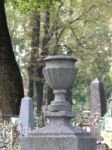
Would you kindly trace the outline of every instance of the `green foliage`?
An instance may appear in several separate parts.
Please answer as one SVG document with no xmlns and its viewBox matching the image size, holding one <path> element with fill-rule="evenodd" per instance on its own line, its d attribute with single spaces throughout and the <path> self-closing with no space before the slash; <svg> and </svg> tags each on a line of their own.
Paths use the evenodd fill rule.
<svg viewBox="0 0 112 150">
<path fill-rule="evenodd" d="M 8 22 L 10 30 L 12 36 L 13 46 L 19 47 L 17 53 L 17 48 L 15 48 L 15 52 L 21 59 L 21 66 L 28 62 L 29 56 L 27 60 L 24 60 L 24 55 L 20 56 L 23 50 L 25 55 L 30 53 L 29 49 L 32 49 L 30 44 L 31 40 L 31 30 L 32 26 L 29 22 L 30 19 L 32 23 L 31 15 L 25 12 L 29 11 L 31 12 L 36 11 L 36 7 L 39 6 L 43 11 L 46 5 L 50 4 L 50 26 L 49 33 L 54 32 L 49 42 L 49 54 L 54 54 L 54 49 L 56 42 L 56 38 L 59 37 L 58 45 L 57 54 L 70 54 L 77 58 L 78 62 L 77 63 L 78 72 L 77 74 L 76 81 L 73 88 L 73 98 L 74 108 L 76 104 L 78 107 L 86 103 L 87 109 L 89 105 L 89 88 L 90 82 L 96 78 L 103 82 L 106 92 L 107 99 L 111 93 L 112 89 L 111 83 L 112 79 L 111 73 L 112 71 L 112 51 L 111 53 L 112 45 L 112 21 L 111 17 L 112 11 L 112 2 L 108 0 L 83 0 L 67 1 L 63 0 L 59 1 L 47 0 L 17 0 L 13 1 L 17 7 L 18 6 L 19 10 L 14 8 L 10 9 L 11 5 L 14 7 L 15 6 L 11 4 L 10 6 L 6 5 L 7 10 Z M 40 43 L 41 43 L 44 36 L 44 30 L 45 10 L 41 14 L 41 28 Z M 23 27 L 21 30 L 17 31 L 19 26 Z M 39 50 L 42 51 L 40 44 Z M 13 12 L 16 10 L 15 14 Z"/>
<path fill-rule="evenodd" d="M 13 3 L 11 4 L 15 6 L 15 8 L 17 8 L 23 13 L 30 11 L 32 11 L 36 9 L 38 6 L 42 12 L 43 11 L 44 11 L 46 6 L 49 5 L 53 5 L 55 1 L 56 0 L 9 0 L 11 1 L 7 0 L 5 1 L 8 3 Z"/>
<path fill-rule="evenodd" d="M 17 142 L 16 143 L 17 138 L 18 138 L 16 134 L 15 133 L 18 131 L 17 130 L 16 128 L 16 132 L 14 133 L 13 131 L 14 124 L 11 122 L 9 122 L 5 120 L 1 122 L 0 123 L 0 130 L 3 137 L 3 138 L 0 139 L 1 140 L 0 145 L 1 147 L 1 144 L 3 148 L 1 149 L 15 150 L 19 149 L 17 150 L 19 150 L 20 147 L 19 143 L 20 145 L 19 141 Z M 13 135 L 14 137 L 14 134 L 15 134 L 15 137 L 14 139 Z"/>
</svg>

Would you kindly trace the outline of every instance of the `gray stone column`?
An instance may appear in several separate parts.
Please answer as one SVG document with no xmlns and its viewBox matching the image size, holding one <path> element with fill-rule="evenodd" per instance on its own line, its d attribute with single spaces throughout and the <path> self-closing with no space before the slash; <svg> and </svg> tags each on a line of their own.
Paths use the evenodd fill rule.
<svg viewBox="0 0 112 150">
<path fill-rule="evenodd" d="M 45 109 L 44 110 L 44 116 L 48 117 L 49 122 L 46 126 L 37 130 L 30 132 L 28 136 L 23 138 L 22 141 L 21 149 L 24 150 L 96 150 L 96 139 L 88 133 L 82 132 L 83 131 L 77 129 L 70 124 L 69 121 L 71 117 L 74 117 L 74 112 L 72 112 L 71 107 L 69 100 L 66 100 L 66 93 L 67 91 L 71 86 L 73 82 L 76 72 L 74 64 L 76 60 L 73 57 L 60 55 L 58 56 L 49 56 L 45 59 L 45 63 L 46 65 L 44 69 L 44 73 L 46 80 L 51 88 L 53 89 L 55 97 L 54 98 L 54 102 L 53 100 L 49 106 Z"/>
</svg>

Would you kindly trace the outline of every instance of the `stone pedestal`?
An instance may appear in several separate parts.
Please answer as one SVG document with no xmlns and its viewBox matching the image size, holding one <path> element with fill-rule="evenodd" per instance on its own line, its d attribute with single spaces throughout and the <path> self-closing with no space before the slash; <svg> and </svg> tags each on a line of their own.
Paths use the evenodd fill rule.
<svg viewBox="0 0 112 150">
<path fill-rule="evenodd" d="M 49 124 L 42 128 L 37 130 L 32 131 L 28 136 L 23 138 L 22 141 L 21 150 L 96 150 L 96 138 L 92 136 L 88 133 L 86 132 L 82 132 L 82 131 L 77 129 L 69 124 L 69 120 L 68 117 L 73 116 L 73 113 L 66 113 L 62 111 L 58 112 L 51 112 L 47 111 L 45 114 L 49 119 Z"/>
<path fill-rule="evenodd" d="M 96 150 L 96 143 L 95 139 L 90 136 L 91 135 L 80 134 L 78 135 L 56 135 L 48 136 L 50 135 L 44 136 L 34 136 L 26 137 L 21 141 L 23 142 L 22 146 L 22 150 Z"/>
<path fill-rule="evenodd" d="M 47 117 L 49 121 L 48 120 L 48 124 L 44 127 L 37 130 L 30 132 L 28 136 L 22 138 L 21 149 L 24 150 L 96 150 L 96 139 L 89 134 L 90 133 L 85 133 L 80 130 L 78 130 L 69 123 L 70 118 L 74 117 L 74 113 L 72 112 L 70 103 L 66 99 L 66 93 L 67 91 L 71 86 L 73 82 L 75 75 L 75 69 L 74 62 L 77 61 L 73 58 L 69 56 L 50 56 L 45 59 L 46 65 L 44 69 L 44 73 L 46 80 L 51 88 L 52 88 L 55 96 L 54 99 L 48 107 L 43 111 L 43 115 Z"/>
</svg>

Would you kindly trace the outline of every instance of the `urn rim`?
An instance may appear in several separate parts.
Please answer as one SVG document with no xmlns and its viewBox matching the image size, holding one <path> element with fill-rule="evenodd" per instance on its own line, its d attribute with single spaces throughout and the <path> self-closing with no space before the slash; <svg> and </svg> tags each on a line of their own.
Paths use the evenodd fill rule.
<svg viewBox="0 0 112 150">
<path fill-rule="evenodd" d="M 50 55 L 48 56 L 44 59 L 45 63 L 46 61 L 57 60 L 69 60 L 75 62 L 78 60 L 76 59 L 72 56 L 68 55 Z"/>
</svg>

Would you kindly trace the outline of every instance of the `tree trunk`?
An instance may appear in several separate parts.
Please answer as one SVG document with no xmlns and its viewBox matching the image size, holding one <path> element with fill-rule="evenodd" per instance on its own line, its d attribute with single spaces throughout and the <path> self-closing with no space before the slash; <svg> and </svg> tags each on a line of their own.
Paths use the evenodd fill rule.
<svg viewBox="0 0 112 150">
<path fill-rule="evenodd" d="M 40 14 L 36 16 L 38 17 L 34 18 L 36 19 L 36 23 L 34 29 L 38 29 L 33 31 L 36 31 L 34 32 L 34 36 L 32 37 L 34 37 L 33 41 L 37 41 L 35 42 L 37 43 L 33 42 L 35 44 L 33 44 L 37 49 L 36 55 L 37 53 L 36 62 L 35 78 L 36 80 L 35 84 L 37 96 L 37 112 L 39 116 L 41 113 L 41 108 L 44 102 L 43 101 L 43 90 L 44 84 L 43 69 L 43 59 L 47 54 L 48 56 L 48 46 L 49 38 L 48 40 L 49 29 L 50 13 L 50 9 L 48 5 L 46 8 L 46 14 L 44 28 L 44 37 L 42 41 L 42 51 L 39 55 L 39 45 L 40 41 L 39 43 L 40 35 Z"/>
<path fill-rule="evenodd" d="M 43 78 L 43 73 L 42 69 L 43 71 L 43 66 L 41 66 L 36 69 L 36 73 L 37 81 L 35 83 L 36 87 L 37 99 L 37 114 L 40 115 L 41 113 L 41 108 L 43 104 L 43 89 L 44 85 Z"/>
<path fill-rule="evenodd" d="M 1 0 L 0 3 L 0 108 L 3 114 L 17 114 L 19 113 L 19 109 L 21 101 L 21 99 L 24 95 L 23 93 L 23 89 L 22 78 L 21 77 L 19 68 L 15 59 L 14 53 L 12 47 L 11 40 L 8 29 L 7 24 L 5 11 L 4 4 L 4 0 Z"/>
<path fill-rule="evenodd" d="M 33 51 L 32 49 L 31 53 L 31 57 L 28 69 L 29 77 L 29 83 L 28 96 L 32 98 L 33 98 L 34 92 L 34 72 L 35 74 L 34 68 L 34 64 L 33 53 L 32 55 Z"/>
<path fill-rule="evenodd" d="M 35 10 L 32 14 L 33 19 L 32 17 L 34 24 L 33 22 L 34 27 L 33 25 L 32 36 L 32 43 L 31 58 L 29 66 L 30 66 L 29 71 L 29 96 L 32 97 L 33 97 L 34 91 L 34 87 L 36 88 L 36 92 L 37 96 L 36 100 L 37 104 L 37 113 L 40 114 L 41 114 L 41 108 L 43 104 L 43 88 L 44 84 L 43 79 L 43 72 L 42 74 L 43 65 L 41 65 L 41 63 L 44 64 L 41 62 L 41 58 L 39 52 L 40 36 L 40 12 L 36 10 L 36 12 Z"/>
<path fill-rule="evenodd" d="M 35 83 L 37 98 L 37 114 L 40 115 L 41 113 L 41 108 L 43 104 L 43 89 L 44 85 L 43 76 L 43 56 L 39 53 L 40 37 L 40 14 L 39 11 L 37 17 L 36 15 L 36 20 L 35 29 L 37 29 L 36 32 L 34 40 L 35 39 L 36 39 L 36 43 L 34 44 L 37 48 L 37 55 L 36 60 L 35 75 L 35 80 L 36 78 Z"/>
<path fill-rule="evenodd" d="M 27 94 L 31 97 L 35 96 L 34 95 L 35 79 L 36 79 L 35 76 L 35 72 L 37 65 L 37 60 L 39 53 L 39 47 L 40 31 L 40 15 L 39 11 L 35 10 L 37 11 L 32 12 L 33 30 L 32 28 L 32 45 L 31 43 L 32 48 L 31 53 L 31 57 L 29 65 L 29 94 Z"/>
<path fill-rule="evenodd" d="M 49 35 L 50 34 L 49 31 L 50 24 L 49 26 L 50 22 L 50 7 L 48 4 L 46 7 L 45 23 L 44 24 L 44 37 L 42 41 L 42 51 L 43 55 L 48 55 L 48 47 L 50 46 L 48 46 L 50 38 Z"/>
<path fill-rule="evenodd" d="M 44 37 L 42 43 L 42 50 L 44 55 L 48 55 L 49 53 L 49 49 L 48 51 L 49 46 L 49 42 L 51 38 L 52 34 L 50 32 L 50 6 L 48 5 L 47 4 L 46 9 L 45 23 L 44 26 Z M 51 104 L 49 103 L 53 100 L 54 96 L 53 91 L 48 85 L 47 90 L 47 104 Z"/>
</svg>

